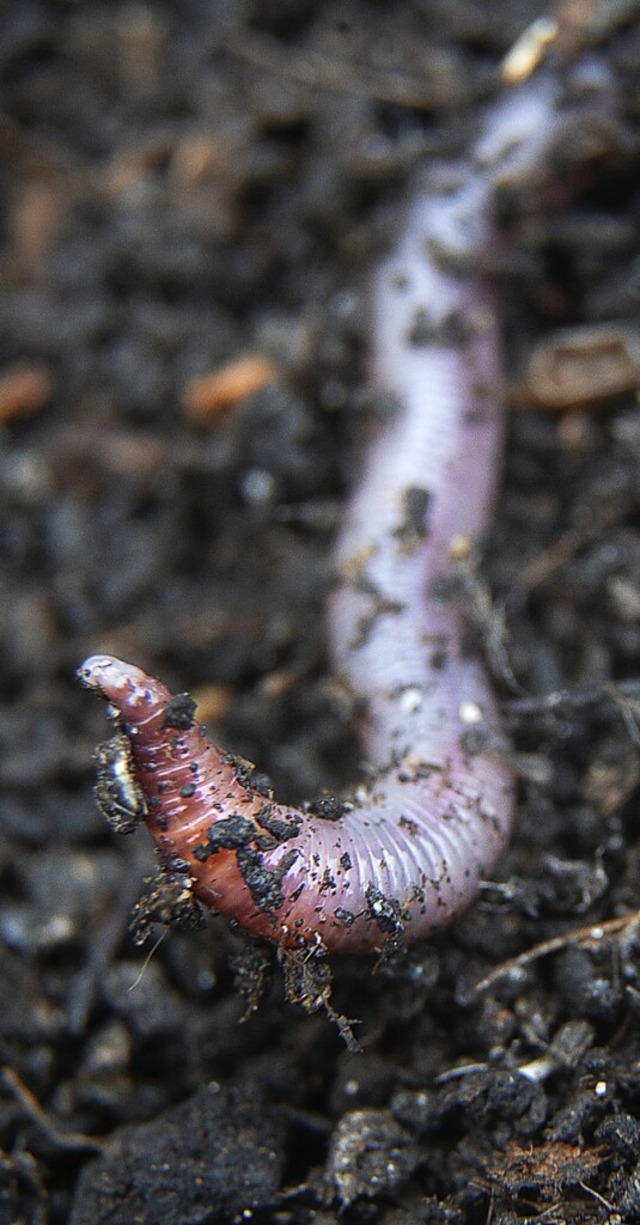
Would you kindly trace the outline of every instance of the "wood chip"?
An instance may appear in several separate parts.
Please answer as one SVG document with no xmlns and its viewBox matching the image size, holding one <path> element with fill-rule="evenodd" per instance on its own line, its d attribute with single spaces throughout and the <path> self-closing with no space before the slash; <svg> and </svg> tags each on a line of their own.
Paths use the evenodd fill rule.
<svg viewBox="0 0 640 1225">
<path fill-rule="evenodd" d="M 528 366 L 527 383 L 532 396 L 539 406 L 555 410 L 574 409 L 637 389 L 640 385 L 640 333 L 622 324 L 590 325 L 559 331 L 536 346 L 531 355 Z"/>
<path fill-rule="evenodd" d="M 212 373 L 192 379 L 183 390 L 182 402 L 186 415 L 193 424 L 203 426 L 215 424 L 217 418 L 241 400 L 269 385 L 275 383 L 278 377 L 277 368 L 269 358 L 259 354 L 247 354 Z"/>
<path fill-rule="evenodd" d="M 53 395 L 53 381 L 48 368 L 42 364 L 16 363 L 5 370 L 0 377 L 0 424 L 5 424 L 15 418 L 30 414 L 42 408 Z"/>
</svg>

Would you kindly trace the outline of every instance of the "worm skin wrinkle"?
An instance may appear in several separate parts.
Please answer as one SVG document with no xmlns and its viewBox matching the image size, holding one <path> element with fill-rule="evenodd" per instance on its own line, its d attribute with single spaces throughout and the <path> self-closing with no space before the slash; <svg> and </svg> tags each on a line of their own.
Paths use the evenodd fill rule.
<svg viewBox="0 0 640 1225">
<path fill-rule="evenodd" d="M 337 546 L 338 584 L 328 610 L 335 671 L 347 682 L 363 714 L 362 743 L 376 775 L 337 810 L 298 810 L 274 802 L 250 767 L 211 744 L 193 718 L 192 707 L 138 668 L 106 655 L 90 656 L 79 670 L 82 682 L 108 700 L 117 719 L 118 736 L 103 761 L 101 805 L 144 820 L 168 868 L 183 872 L 196 898 L 251 933 L 292 949 L 355 953 L 379 951 L 389 939 L 421 940 L 452 919 L 473 900 L 508 839 L 514 803 L 514 781 L 502 754 L 504 743 L 490 683 L 478 659 L 465 652 L 462 618 L 454 603 L 441 597 L 455 539 L 475 539 L 484 533 L 493 510 L 503 434 L 503 410 L 494 397 L 499 383 L 499 336 L 492 295 L 479 270 L 480 257 L 495 240 L 490 211 L 498 186 L 525 184 L 539 170 L 564 114 L 557 74 L 540 74 L 507 94 L 499 105 L 487 111 L 480 138 L 463 162 L 432 168 L 405 214 L 398 242 L 375 275 L 372 291 L 371 379 L 373 387 L 398 405 L 375 441 Z M 467 752 L 470 729 L 481 751 Z M 598 94 L 596 73 L 586 85 Z"/>
</svg>

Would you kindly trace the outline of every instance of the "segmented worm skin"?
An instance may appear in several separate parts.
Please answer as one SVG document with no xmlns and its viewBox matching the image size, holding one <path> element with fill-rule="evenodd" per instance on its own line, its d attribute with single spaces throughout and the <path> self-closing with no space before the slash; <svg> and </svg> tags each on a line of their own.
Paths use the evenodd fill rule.
<svg viewBox="0 0 640 1225">
<path fill-rule="evenodd" d="M 145 820 L 165 862 L 190 873 L 196 897 L 249 932 L 290 947 L 354 953 L 378 951 L 390 937 L 422 940 L 470 904 L 508 839 L 513 811 L 513 779 L 499 752 L 503 742 L 490 684 L 479 661 L 464 650 L 464 627 L 455 604 L 437 593 L 449 571 L 452 540 L 482 536 L 493 510 L 503 431 L 503 412 L 495 397 L 499 381 L 499 337 L 492 297 L 477 269 L 478 259 L 492 241 L 491 205 L 497 183 L 531 174 L 540 164 L 558 112 L 558 88 L 552 76 L 541 75 L 508 94 L 501 105 L 487 113 L 483 134 L 466 162 L 433 172 L 407 212 L 398 245 L 377 272 L 372 293 L 372 380 L 375 388 L 390 393 L 399 406 L 374 445 L 336 551 L 340 581 L 329 608 L 333 660 L 364 711 L 362 733 L 367 758 L 378 773 L 339 814 L 300 811 L 276 803 L 252 782 L 251 771 L 208 741 L 204 732 L 162 684 L 135 667 L 108 656 L 93 656 L 80 668 L 81 679 L 113 704 L 131 746 L 134 776 L 146 799 Z M 465 750 L 465 731 L 483 735 L 485 748 L 473 754 Z"/>
</svg>

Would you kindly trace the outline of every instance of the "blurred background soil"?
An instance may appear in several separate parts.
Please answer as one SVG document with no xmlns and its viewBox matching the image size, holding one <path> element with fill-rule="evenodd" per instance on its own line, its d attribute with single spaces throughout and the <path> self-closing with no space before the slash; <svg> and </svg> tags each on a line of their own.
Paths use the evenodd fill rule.
<svg viewBox="0 0 640 1225">
<path fill-rule="evenodd" d="M 146 838 L 113 839 L 93 803 L 92 752 L 106 733 L 103 707 L 78 688 L 73 673 L 88 652 L 106 649 L 193 693 L 215 738 L 267 771 L 285 800 L 343 787 L 358 774 L 359 750 L 326 657 L 323 606 L 331 578 L 331 543 L 379 409 L 366 383 L 368 272 L 392 238 L 406 186 L 425 157 L 464 152 L 508 48 L 542 9 L 539 0 L 178 0 L 149 4 L 6 0 L 0 11 L 0 772 L 0 1225 L 258 1222 L 428 1223 L 640 1220 L 640 951 L 634 913 L 640 902 L 640 427 L 637 368 L 610 386 L 603 411 L 593 369 L 571 413 L 532 406 L 544 360 L 526 377 L 531 355 L 563 326 L 610 324 L 616 360 L 637 342 L 640 278 L 638 153 L 640 4 L 629 0 L 564 4 L 575 47 L 611 65 L 617 89 L 615 116 L 597 148 L 560 150 L 557 178 L 582 172 L 572 207 L 513 211 L 508 256 L 495 271 L 504 308 L 506 394 L 512 405 L 502 501 L 478 580 L 489 585 L 500 614 L 480 622 L 524 778 L 515 841 L 474 909 L 440 938 L 386 964 L 336 962 L 333 1004 L 356 1024 L 362 1054 L 349 1052 L 330 1018 L 287 1003 L 278 966 L 213 919 L 199 935 L 169 931 L 150 958 L 128 936 L 129 915 L 155 862 Z M 550 939 L 550 950 L 474 989 L 507 959 Z M 246 989 L 265 981 L 259 1009 L 247 1009 Z M 605 923 L 598 938 L 571 934 Z"/>
</svg>

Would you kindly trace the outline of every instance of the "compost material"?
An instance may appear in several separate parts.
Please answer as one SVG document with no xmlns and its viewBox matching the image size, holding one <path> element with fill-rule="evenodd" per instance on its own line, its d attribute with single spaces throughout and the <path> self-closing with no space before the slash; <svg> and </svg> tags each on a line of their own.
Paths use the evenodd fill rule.
<svg viewBox="0 0 640 1225">
<path fill-rule="evenodd" d="M 73 680 L 80 661 L 97 650 L 131 660 L 193 698 L 218 741 L 270 778 L 284 802 L 330 805 L 361 768 L 353 732 L 358 715 L 327 664 L 324 609 L 333 582 L 331 548 L 368 441 L 393 407 L 367 390 L 369 274 L 393 243 L 398 212 L 423 159 L 465 156 L 486 102 L 500 92 L 499 64 L 541 8 L 530 0 L 451 0 L 114 3 L 15 0 L 0 15 L 0 524 L 0 745 L 0 1225 L 241 1222 L 472 1225 L 541 1216 L 569 1222 L 640 1221 L 640 854 L 640 419 L 636 400 L 640 269 L 638 206 L 640 4 L 560 5 L 564 55 L 599 57 L 617 84 L 616 113 L 586 149 L 568 136 L 555 148 L 548 199 L 500 198 L 501 243 L 483 269 L 497 284 L 506 356 L 499 388 L 512 409 L 501 502 L 490 538 L 464 568 L 455 592 L 469 622 L 469 644 L 489 661 L 521 785 L 514 840 L 473 908 L 438 938 L 385 958 L 336 958 L 331 991 L 212 918 L 201 931 L 161 926 L 139 900 L 154 894 L 154 855 L 141 838 L 114 838 L 94 803 L 94 751 L 105 735 L 103 711 Z M 129 929 L 135 909 L 148 942 L 140 949 Z"/>
</svg>

